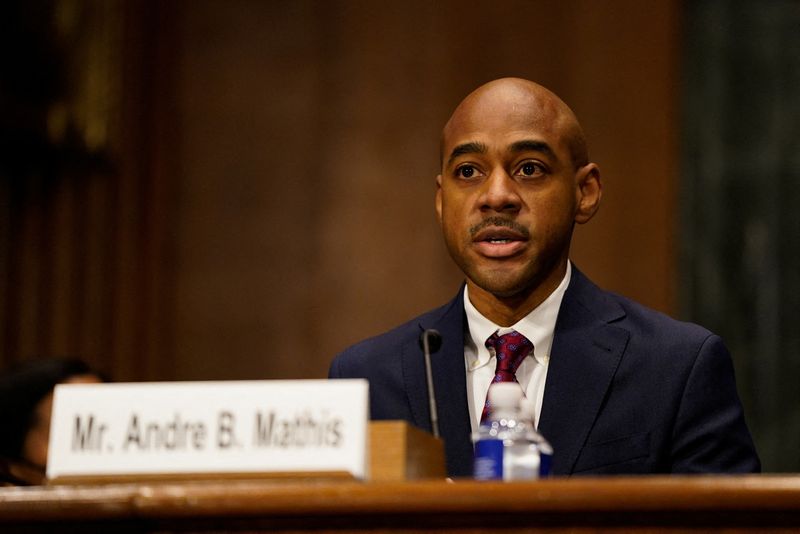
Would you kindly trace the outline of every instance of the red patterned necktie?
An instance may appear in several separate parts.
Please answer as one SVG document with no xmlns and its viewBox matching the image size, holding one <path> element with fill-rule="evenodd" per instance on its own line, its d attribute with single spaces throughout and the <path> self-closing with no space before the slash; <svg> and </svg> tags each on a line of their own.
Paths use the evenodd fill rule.
<svg viewBox="0 0 800 534">
<path fill-rule="evenodd" d="M 496 368 L 495 375 L 490 385 L 499 382 L 518 382 L 515 373 L 521 363 L 533 348 L 532 343 L 524 336 L 516 331 L 499 336 L 495 332 L 486 340 L 485 345 L 490 351 L 494 349 L 496 360 Z M 481 418 L 481 424 L 487 420 L 490 412 L 488 391 Z"/>
</svg>

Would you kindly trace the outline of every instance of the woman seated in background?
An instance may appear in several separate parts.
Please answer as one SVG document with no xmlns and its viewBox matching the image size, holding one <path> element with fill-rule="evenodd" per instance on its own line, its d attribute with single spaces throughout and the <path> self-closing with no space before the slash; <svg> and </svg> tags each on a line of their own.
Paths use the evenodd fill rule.
<svg viewBox="0 0 800 534">
<path fill-rule="evenodd" d="M 39 359 L 23 362 L 0 376 L 0 484 L 40 484 L 44 482 L 47 457 L 54 386 L 64 383 L 98 383 L 103 381 L 100 375 L 90 369 L 88 365 L 78 359 Z"/>
</svg>

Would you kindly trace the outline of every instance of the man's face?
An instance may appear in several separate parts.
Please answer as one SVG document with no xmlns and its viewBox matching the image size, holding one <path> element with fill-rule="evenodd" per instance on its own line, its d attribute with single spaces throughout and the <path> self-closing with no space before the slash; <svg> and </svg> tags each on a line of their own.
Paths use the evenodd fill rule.
<svg viewBox="0 0 800 534">
<path fill-rule="evenodd" d="M 561 109 L 544 95 L 538 97 L 513 89 L 508 91 L 496 90 L 467 99 L 456 111 L 445 129 L 443 136 L 441 175 L 437 179 L 436 210 L 450 254 L 468 278 L 471 293 L 482 290 L 500 298 L 526 296 L 541 286 L 553 290 L 563 275 L 574 221 L 584 222 L 580 179 L 581 171 L 573 162 L 567 140 L 567 128 Z"/>
</svg>

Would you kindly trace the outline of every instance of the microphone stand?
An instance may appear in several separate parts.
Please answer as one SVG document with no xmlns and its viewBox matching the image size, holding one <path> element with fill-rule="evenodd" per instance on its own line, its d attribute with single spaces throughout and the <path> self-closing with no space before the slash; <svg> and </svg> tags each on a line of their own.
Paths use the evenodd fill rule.
<svg viewBox="0 0 800 534">
<path fill-rule="evenodd" d="M 420 343 L 423 349 L 426 373 L 426 382 L 428 393 L 430 416 L 433 436 L 436 438 L 440 437 L 438 422 L 438 413 L 434 390 L 430 356 L 440 348 L 442 340 L 441 336 L 437 330 L 433 329 L 427 329 L 422 332 L 420 339 Z"/>
</svg>

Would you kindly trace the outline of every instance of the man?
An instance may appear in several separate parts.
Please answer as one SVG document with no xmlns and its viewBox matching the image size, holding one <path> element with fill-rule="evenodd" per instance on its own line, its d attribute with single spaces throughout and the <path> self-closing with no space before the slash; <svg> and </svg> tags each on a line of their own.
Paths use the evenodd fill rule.
<svg viewBox="0 0 800 534">
<path fill-rule="evenodd" d="M 450 476 L 470 476 L 473 452 L 470 437 L 484 416 L 485 395 L 492 381 L 518 381 L 535 405 L 537 427 L 554 448 L 553 474 L 755 472 L 761 468 L 737 396 L 731 359 L 720 338 L 698 326 L 681 323 L 617 295 L 600 290 L 568 262 L 573 224 L 590 221 L 602 199 L 599 166 L 589 162 L 583 131 L 571 110 L 554 94 L 533 82 L 512 78 L 493 81 L 477 89 L 459 105 L 444 128 L 441 141 L 442 169 L 437 177 L 436 210 L 450 254 L 466 276 L 466 284 L 454 300 L 391 331 L 351 347 L 332 361 L 330 377 L 369 379 L 372 419 L 404 419 L 424 429 L 430 429 L 423 357 L 417 341 L 422 331 L 431 327 L 440 331 L 444 344 L 431 360 L 443 442 Z"/>
</svg>

